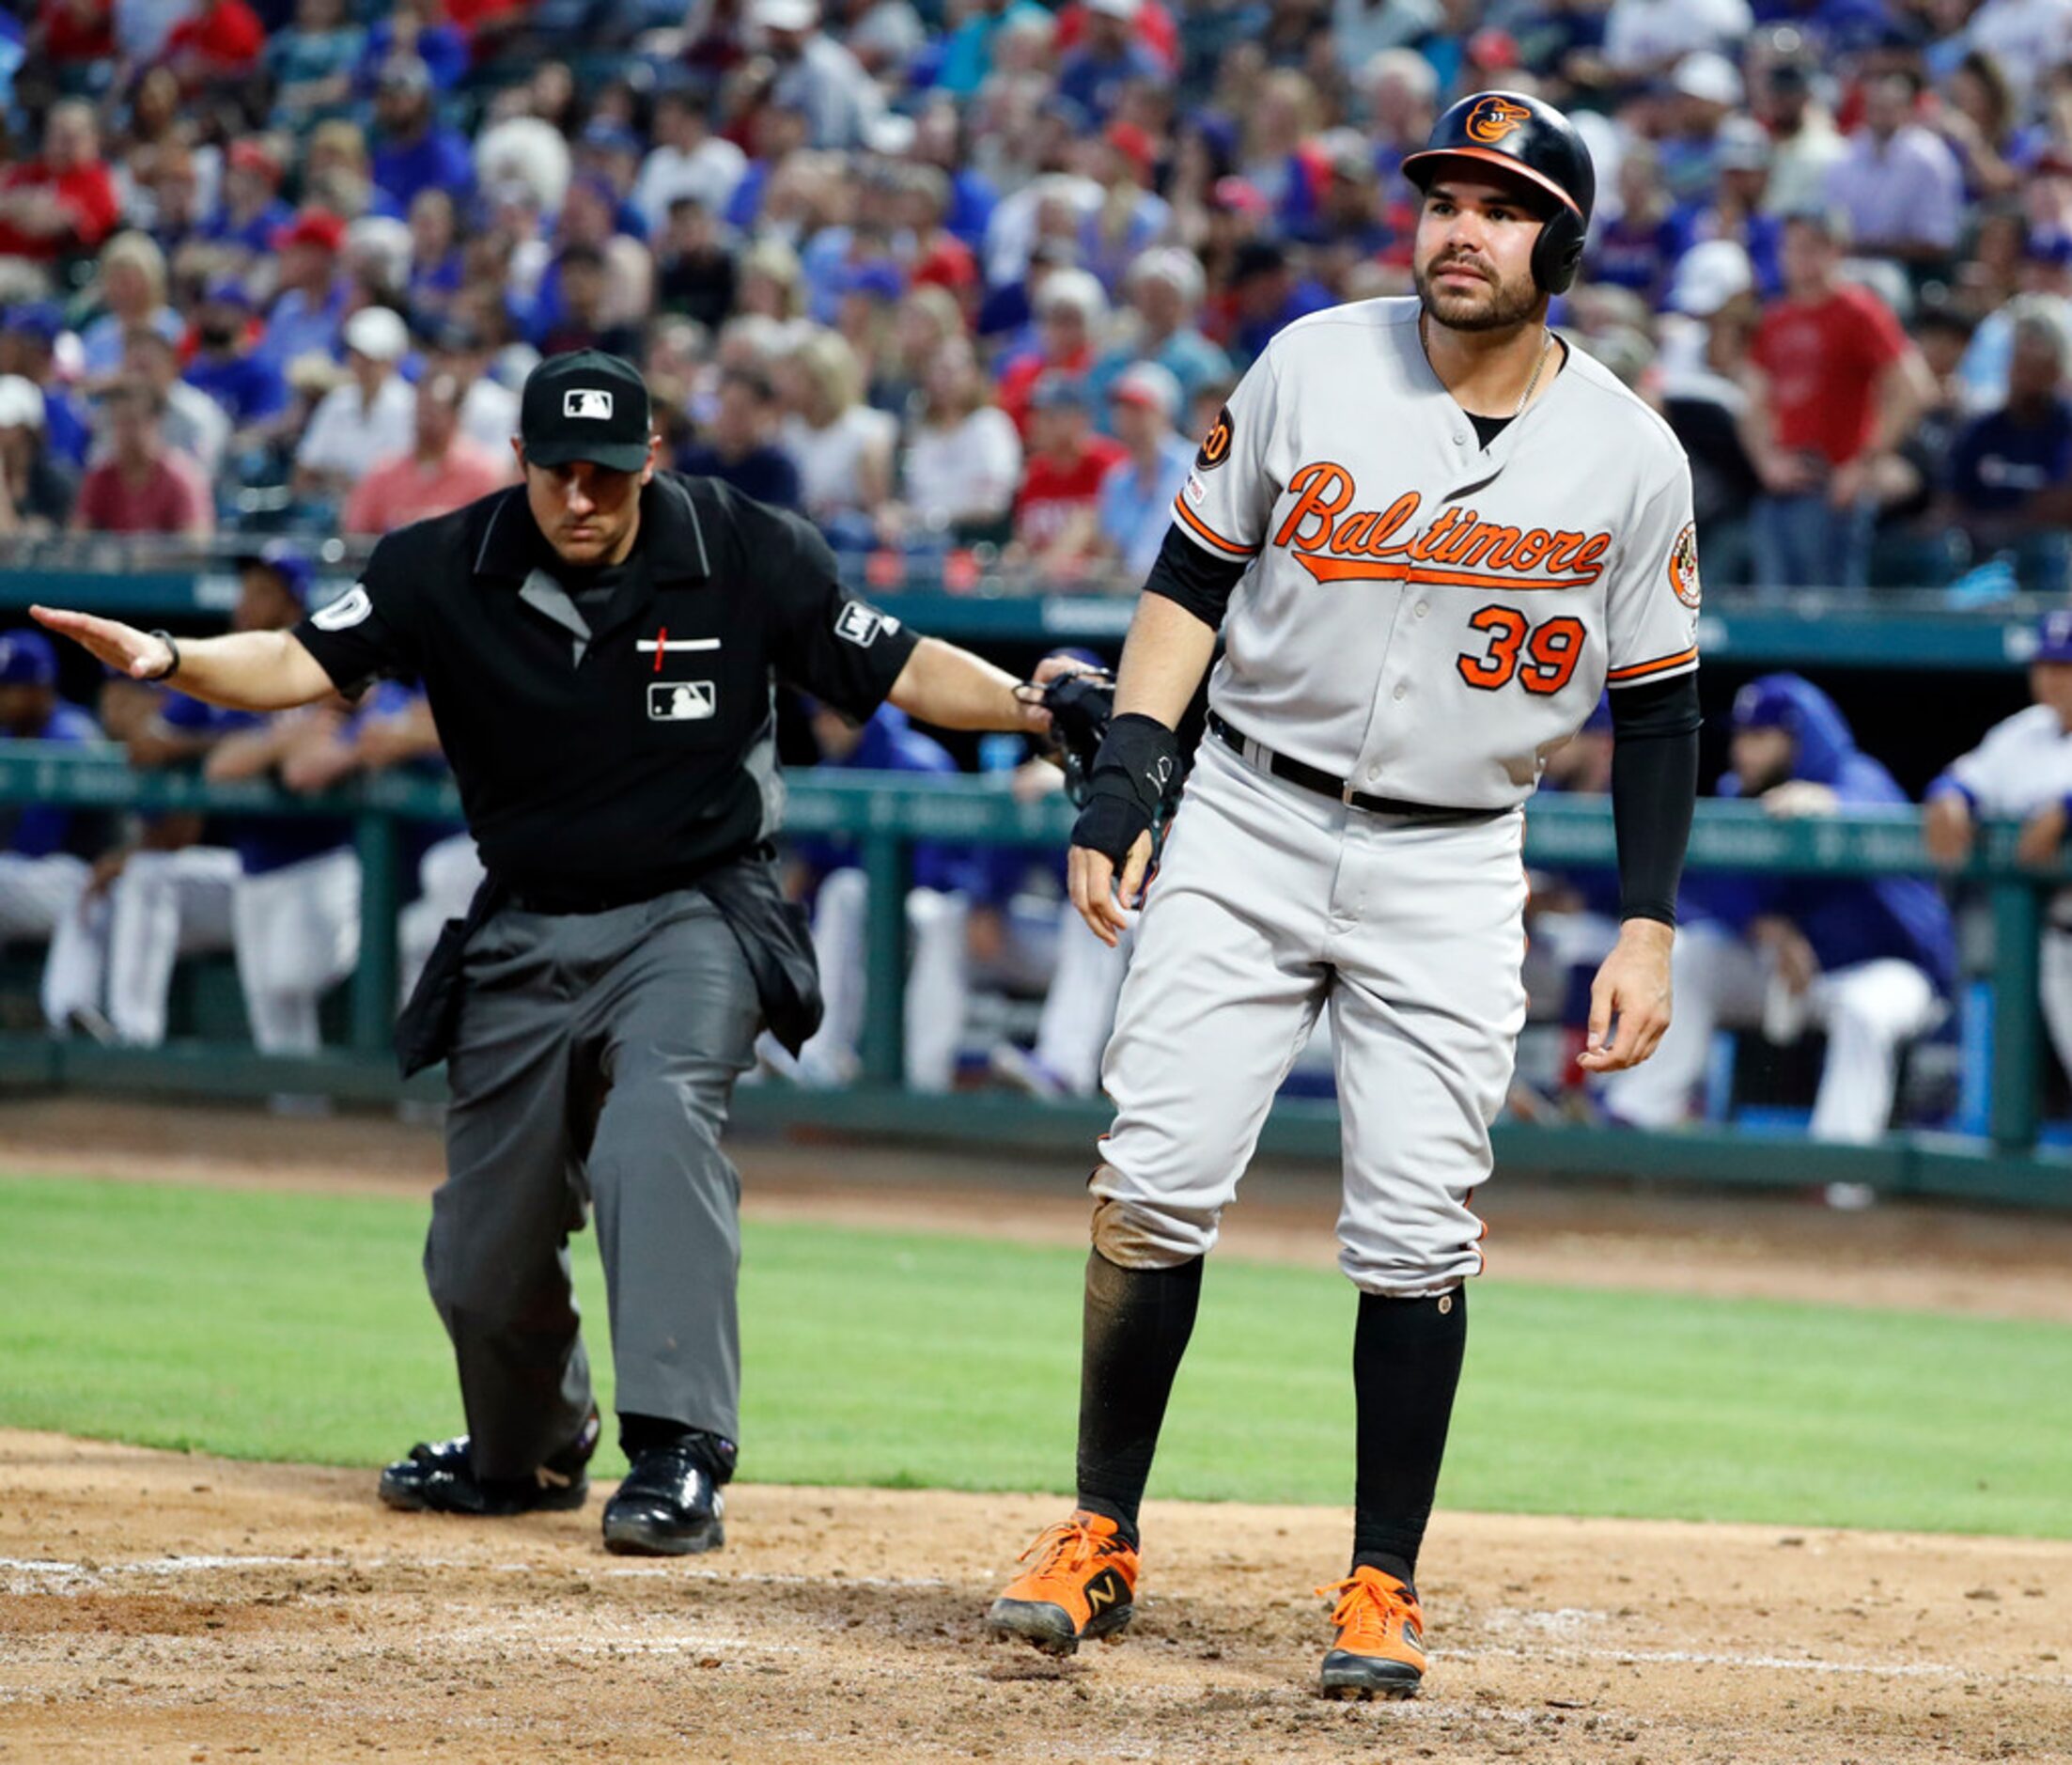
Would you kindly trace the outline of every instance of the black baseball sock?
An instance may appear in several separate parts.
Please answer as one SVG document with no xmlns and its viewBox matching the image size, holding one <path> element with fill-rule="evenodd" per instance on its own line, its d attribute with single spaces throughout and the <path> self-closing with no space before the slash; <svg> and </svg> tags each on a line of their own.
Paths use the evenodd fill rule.
<svg viewBox="0 0 2072 1765">
<path fill-rule="evenodd" d="M 1137 1517 L 1171 1388 L 1193 1326 L 1204 1268 L 1201 1257 L 1168 1270 L 1129 1270 L 1110 1261 L 1096 1249 L 1088 1257 L 1083 1314 L 1082 1395 L 1077 1461 L 1078 1507 L 1114 1519 L 1130 1543 L 1137 1542 Z"/>
<path fill-rule="evenodd" d="M 1434 1497 L 1463 1357 L 1466 1321 L 1465 1289 L 1434 1297 L 1406 1300 L 1363 1292 L 1360 1302 L 1353 1356 L 1357 1414 L 1357 1478 L 1353 1567 L 1371 1566 L 1410 1585 Z"/>
</svg>

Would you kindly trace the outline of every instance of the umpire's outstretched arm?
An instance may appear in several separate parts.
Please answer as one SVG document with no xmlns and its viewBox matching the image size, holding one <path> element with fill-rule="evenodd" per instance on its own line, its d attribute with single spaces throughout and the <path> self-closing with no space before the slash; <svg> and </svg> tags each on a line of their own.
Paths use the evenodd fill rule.
<svg viewBox="0 0 2072 1765">
<path fill-rule="evenodd" d="M 330 695 L 335 689 L 324 669 L 292 633 L 276 631 L 239 633 L 176 645 L 169 637 L 86 613 L 32 606 L 31 615 L 42 625 L 79 643 L 105 665 L 128 678 L 148 681 L 166 679 L 177 671 L 181 692 L 212 704 L 241 711 L 272 711 L 307 704 Z"/>
</svg>

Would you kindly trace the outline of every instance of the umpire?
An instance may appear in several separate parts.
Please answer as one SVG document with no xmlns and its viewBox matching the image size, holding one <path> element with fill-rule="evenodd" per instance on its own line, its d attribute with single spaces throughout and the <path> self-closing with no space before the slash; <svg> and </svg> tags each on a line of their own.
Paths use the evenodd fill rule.
<svg viewBox="0 0 2072 1765">
<path fill-rule="evenodd" d="M 422 680 L 489 878 L 465 921 L 451 922 L 397 1028 L 406 1070 L 447 1059 L 447 1179 L 436 1194 L 424 1262 L 429 1289 L 454 1345 L 468 1434 L 414 1449 L 382 1475 L 381 1496 L 393 1507 L 487 1515 L 580 1507 L 600 1428 L 570 1281 L 568 1238 L 593 1208 L 609 1297 L 621 1442 L 632 1466 L 603 1515 L 607 1548 L 640 1554 L 698 1552 L 722 1543 L 722 1496 L 738 1451 L 738 1175 L 718 1144 L 734 1086 L 763 1023 L 795 1052 L 820 1014 L 809 939 L 778 891 L 771 850 L 784 802 L 774 748 L 773 672 L 863 722 L 885 700 L 938 726 L 1034 730 L 1046 719 L 1017 702 L 1012 678 L 958 648 L 914 634 L 842 589 L 829 548 L 810 525 L 710 479 L 659 470 L 647 386 L 626 361 L 584 351 L 543 361 L 524 384 L 516 448 L 524 482 L 382 539 L 353 589 L 289 632 L 241 633 L 186 643 L 75 612 L 34 611 L 113 667 L 228 707 L 269 711 L 362 689 L 376 676 Z"/>
</svg>

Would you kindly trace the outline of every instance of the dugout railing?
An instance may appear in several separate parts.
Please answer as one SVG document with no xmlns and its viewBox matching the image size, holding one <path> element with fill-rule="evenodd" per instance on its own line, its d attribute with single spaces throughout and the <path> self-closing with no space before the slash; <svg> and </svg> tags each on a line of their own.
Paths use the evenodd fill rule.
<svg viewBox="0 0 2072 1765">
<path fill-rule="evenodd" d="M 0 1082 L 20 1088 L 99 1088 L 191 1096 L 251 1097 L 313 1091 L 356 1100 L 439 1097 L 437 1075 L 400 1082 L 389 1049 L 396 997 L 398 857 L 404 822 L 456 820 L 459 803 L 450 783 L 388 773 L 320 797 L 290 795 L 265 782 L 211 783 L 188 771 L 132 771 L 117 750 L 16 742 L 0 748 L 0 804 L 61 803 L 88 810 L 347 816 L 363 867 L 362 940 L 343 1042 L 310 1059 L 263 1057 L 247 1045 L 190 1039 L 145 1050 L 20 1032 L 0 1036 Z M 2037 991 L 2038 940 L 2045 897 L 2072 882 L 2072 867 L 2028 868 L 2016 862 L 2014 826 L 1987 827 L 1962 878 L 1985 890 L 1993 918 L 1988 1130 L 1980 1135 L 1903 1131 L 1869 1147 L 1825 1146 L 1711 1127 L 1657 1134 L 1581 1125 L 1499 1124 L 1500 1162 L 1544 1172 L 1770 1185 L 1861 1180 L 1879 1190 L 2034 1205 L 2072 1206 L 2072 1162 L 2037 1146 L 2044 1052 Z M 850 836 L 869 878 L 868 1009 L 859 1083 L 844 1091 L 744 1086 L 736 1114 L 748 1128 L 806 1127 L 1052 1148 L 1089 1148 L 1108 1117 L 1098 1101 L 1050 1103 L 995 1092 L 921 1097 L 903 1089 L 904 898 L 911 847 L 917 840 L 1062 848 L 1072 814 L 1061 797 L 1026 803 L 988 778 L 789 774 L 787 823 L 791 834 Z M 1702 802 L 1689 853 L 1690 867 L 1845 876 L 1932 874 L 1912 807 L 1782 820 L 1749 804 Z M 1602 801 L 1536 800 L 1528 815 L 1526 851 L 1534 864 L 1563 868 L 1611 864 L 1614 857 L 1610 809 Z M 1339 1118 L 1331 1103 L 1285 1097 L 1276 1107 L 1261 1149 L 1294 1156 L 1335 1156 Z"/>
<path fill-rule="evenodd" d="M 1995 674 L 2028 663 L 2036 619 L 2060 598 L 2014 594 L 1984 605 L 1956 605 L 1946 591 L 1924 589 L 1849 594 L 1800 591 L 1783 602 L 1735 589 L 1709 594 L 1698 634 L 1707 662 L 1733 666 Z M 133 622 L 186 629 L 219 629 L 238 596 L 235 558 L 259 542 L 249 536 L 174 547 L 163 539 L 66 536 L 35 546 L 21 542 L 0 574 L 0 626 L 22 621 L 31 604 L 79 606 Z M 857 586 L 916 630 L 972 645 L 1115 647 L 1127 632 L 1136 599 L 1134 581 L 1090 582 L 1077 594 L 1044 593 L 1030 576 L 990 570 L 960 581 L 939 561 L 889 558 L 884 569 L 869 558 L 851 556 L 845 567 Z M 353 552 L 335 539 L 321 547 L 319 601 L 349 587 Z"/>
</svg>

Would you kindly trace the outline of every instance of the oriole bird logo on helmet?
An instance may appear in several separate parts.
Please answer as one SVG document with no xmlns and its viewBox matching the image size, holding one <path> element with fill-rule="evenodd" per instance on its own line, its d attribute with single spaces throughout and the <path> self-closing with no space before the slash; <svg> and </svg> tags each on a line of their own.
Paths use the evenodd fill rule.
<svg viewBox="0 0 2072 1765">
<path fill-rule="evenodd" d="M 1532 118 L 1531 111 L 1498 95 L 1492 94 L 1482 99 L 1471 112 L 1464 124 L 1464 133 L 1478 144 L 1490 145 L 1500 142 Z"/>
</svg>

